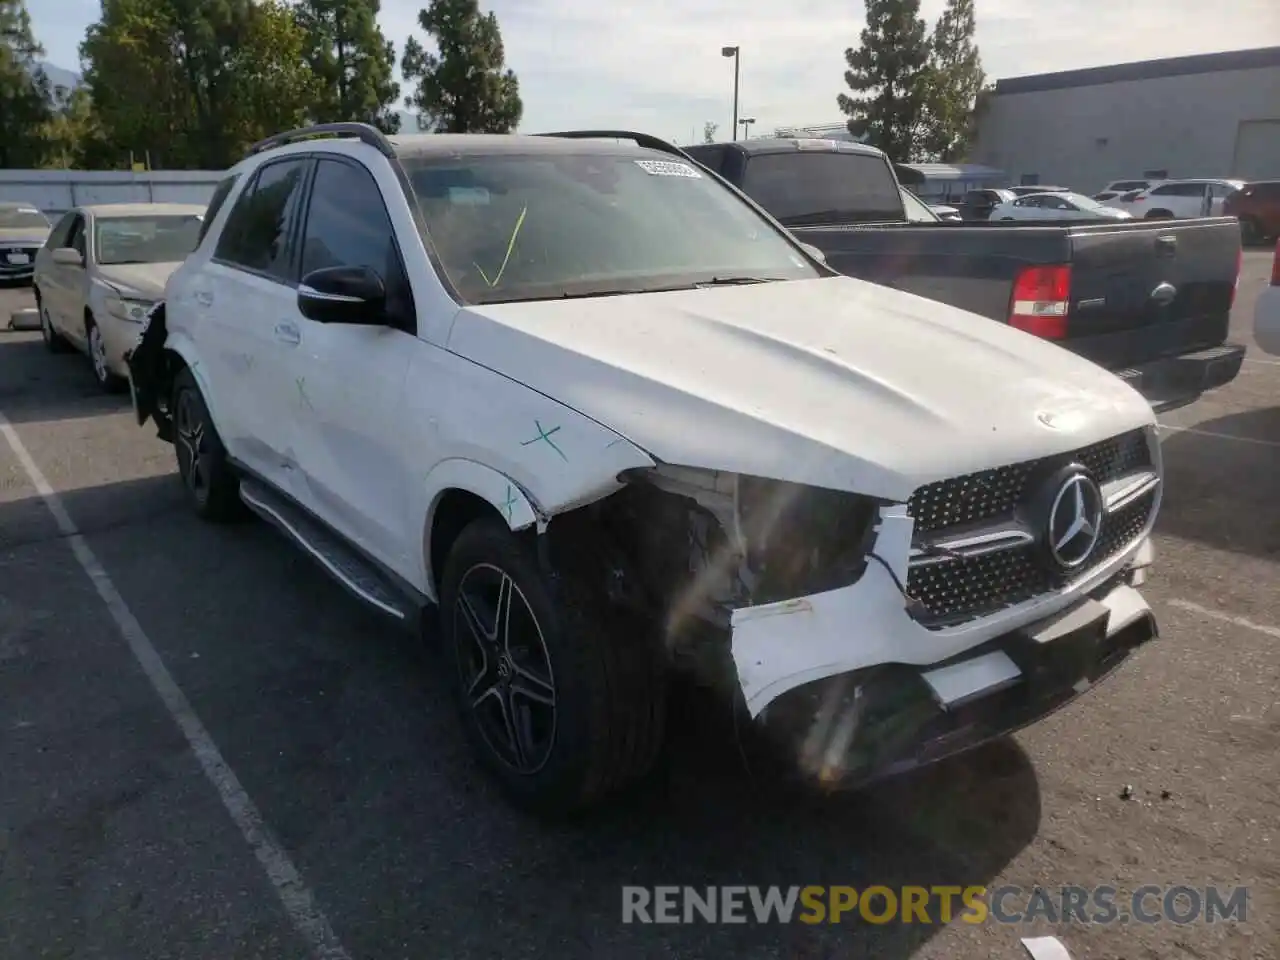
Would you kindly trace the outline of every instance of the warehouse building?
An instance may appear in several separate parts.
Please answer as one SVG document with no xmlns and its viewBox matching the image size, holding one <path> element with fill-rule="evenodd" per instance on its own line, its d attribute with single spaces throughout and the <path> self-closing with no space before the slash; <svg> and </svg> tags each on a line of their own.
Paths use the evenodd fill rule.
<svg viewBox="0 0 1280 960">
<path fill-rule="evenodd" d="M 1065 184 L 1083 192 L 1095 192 L 1109 181 L 1126 178 L 1173 178 L 1228 177 L 1247 179 L 1280 178 L 1280 46 L 1133 63 L 1000 80 L 980 112 L 977 135 L 969 161 L 1007 171 L 1012 184 Z"/>
</svg>

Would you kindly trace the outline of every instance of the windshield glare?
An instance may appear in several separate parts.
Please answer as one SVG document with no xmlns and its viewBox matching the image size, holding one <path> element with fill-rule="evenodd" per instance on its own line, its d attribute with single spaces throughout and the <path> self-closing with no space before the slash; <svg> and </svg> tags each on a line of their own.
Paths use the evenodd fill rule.
<svg viewBox="0 0 1280 960">
<path fill-rule="evenodd" d="M 163 215 L 97 219 L 96 224 L 96 262 L 101 265 L 116 265 L 173 262 L 182 262 L 197 246 L 202 217 L 196 214 Z"/>
<path fill-rule="evenodd" d="M 35 208 L 0 208 L 0 230 L 21 229 L 48 229 L 50 224 L 46 217 Z"/>
<path fill-rule="evenodd" d="M 621 292 L 642 292 L 743 277 L 784 280 L 813 278 L 821 275 L 790 242 L 733 194 L 688 163 L 647 153 L 615 154 L 588 153 L 409 158 L 403 161 L 436 251 L 451 282 L 466 301 L 485 303 Z"/>
</svg>

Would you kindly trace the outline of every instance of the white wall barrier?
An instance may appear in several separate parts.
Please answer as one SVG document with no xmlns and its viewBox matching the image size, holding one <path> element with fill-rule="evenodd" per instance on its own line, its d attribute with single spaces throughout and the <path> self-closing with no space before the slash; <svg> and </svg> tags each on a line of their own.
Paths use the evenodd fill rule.
<svg viewBox="0 0 1280 960">
<path fill-rule="evenodd" d="M 152 202 L 208 203 L 217 182 L 225 175 L 219 171 L 150 171 L 146 172 L 55 170 L 0 170 L 0 202 L 27 202 L 54 218 L 72 207 L 93 204 Z"/>
</svg>

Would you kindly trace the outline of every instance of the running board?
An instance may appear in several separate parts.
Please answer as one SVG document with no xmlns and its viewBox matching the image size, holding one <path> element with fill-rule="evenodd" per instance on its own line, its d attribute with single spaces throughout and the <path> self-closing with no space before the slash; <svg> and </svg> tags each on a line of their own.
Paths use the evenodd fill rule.
<svg viewBox="0 0 1280 960">
<path fill-rule="evenodd" d="M 421 610 L 407 596 L 339 537 L 296 505 L 261 482 L 244 476 L 240 483 L 240 497 L 249 509 L 287 535 L 349 592 L 379 612 L 407 626 L 416 627 Z"/>
</svg>

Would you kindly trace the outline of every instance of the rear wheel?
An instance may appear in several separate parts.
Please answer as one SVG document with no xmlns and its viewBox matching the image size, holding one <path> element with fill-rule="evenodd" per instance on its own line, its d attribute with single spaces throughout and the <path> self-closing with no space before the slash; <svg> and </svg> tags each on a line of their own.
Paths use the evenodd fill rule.
<svg viewBox="0 0 1280 960">
<path fill-rule="evenodd" d="M 446 561 L 441 590 L 441 625 L 454 691 L 467 735 L 481 762 L 515 803 L 533 812 L 556 815 L 583 809 L 639 779 L 653 767 L 661 745 L 665 706 L 665 678 L 655 646 L 612 608 L 600 591 L 580 586 L 573 576 L 557 574 L 551 584 L 530 545 L 495 517 L 474 521 L 459 535 Z"/>
<path fill-rule="evenodd" d="M 188 369 L 183 369 L 175 379 L 173 404 L 174 442 L 180 475 L 188 500 L 198 517 L 213 522 L 227 522 L 244 516 L 245 510 L 239 496 L 239 481 L 228 461 L 227 454 L 210 416 L 196 381 Z"/>
<path fill-rule="evenodd" d="M 1262 244 L 1266 239 L 1260 224 L 1257 220 L 1251 217 L 1240 217 L 1241 239 L 1242 245 L 1249 246 Z"/>
<path fill-rule="evenodd" d="M 40 321 L 42 338 L 46 348 L 53 353 L 66 353 L 70 348 L 70 344 L 53 328 L 51 315 L 48 308 L 43 302 L 38 288 L 35 292 L 36 308 Z"/>
</svg>

